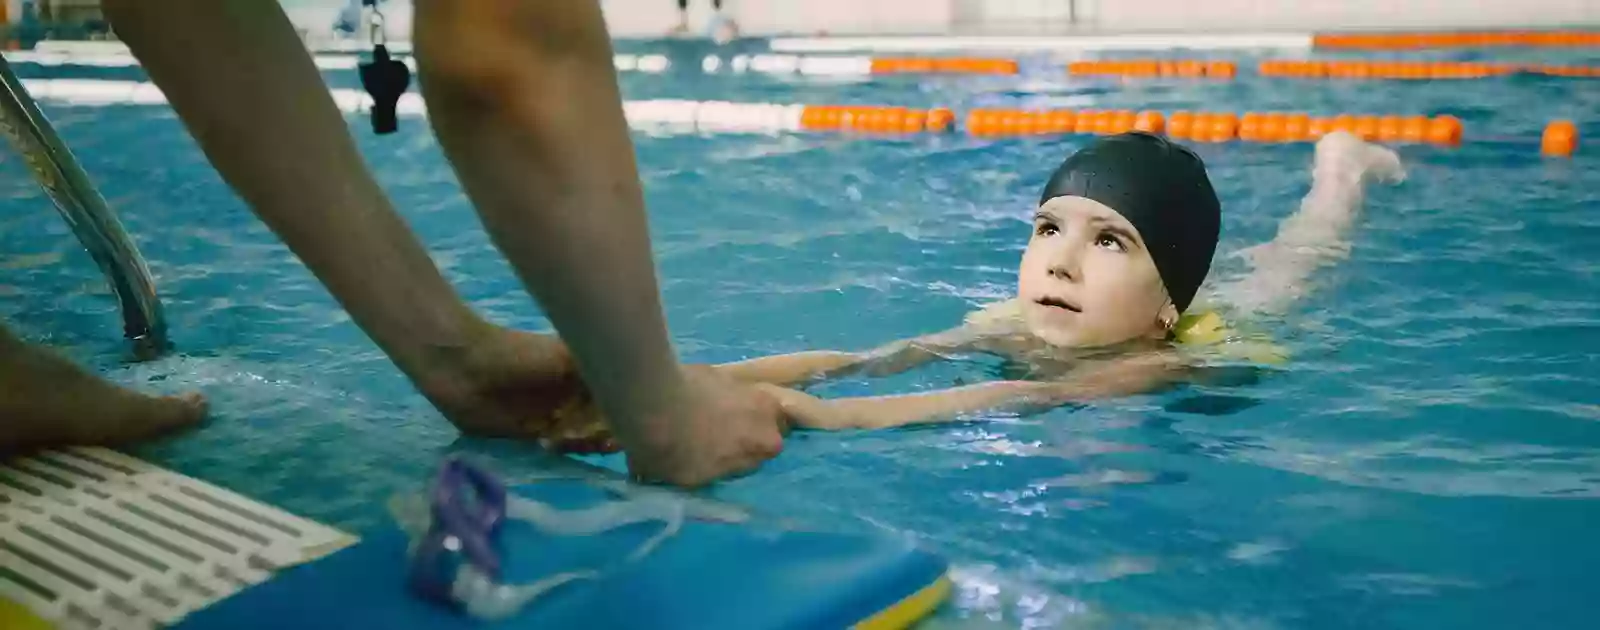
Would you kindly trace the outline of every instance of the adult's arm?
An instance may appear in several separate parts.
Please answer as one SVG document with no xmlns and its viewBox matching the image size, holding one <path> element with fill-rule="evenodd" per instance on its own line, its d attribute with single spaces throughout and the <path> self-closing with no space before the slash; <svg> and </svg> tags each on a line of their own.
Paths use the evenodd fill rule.
<svg viewBox="0 0 1600 630">
<path fill-rule="evenodd" d="M 416 3 L 417 50 L 435 129 L 491 235 L 569 343 L 579 368 L 639 475 L 691 486 L 752 467 L 782 448 L 777 404 L 751 387 L 680 369 L 666 338 L 632 155 L 598 7 L 589 2 L 542 4 L 461 0 Z M 392 207 L 362 162 L 345 122 L 291 23 L 276 0 L 106 0 L 102 8 L 217 170 L 330 290 L 361 327 L 428 393 L 430 366 L 459 351 L 494 342 L 495 332 L 461 301 Z M 529 90 L 566 90 L 536 98 Z M 535 15 L 518 14 L 532 6 L 547 8 Z"/>
<path fill-rule="evenodd" d="M 352 317 L 400 367 L 416 380 L 440 348 L 463 348 L 483 324 L 454 291 L 369 172 L 318 69 L 277 0 L 104 0 L 102 7 L 116 31 L 163 93 L 216 170 L 319 279 Z"/>
<path fill-rule="evenodd" d="M 435 133 L 492 238 L 568 344 L 582 374 L 624 447 L 675 438 L 667 434 L 680 429 L 656 420 L 683 401 L 685 380 L 666 332 L 633 147 L 624 115 L 605 23 L 597 1 L 528 2 L 524 0 L 418 0 L 414 3 L 413 42 L 421 86 Z"/>
</svg>

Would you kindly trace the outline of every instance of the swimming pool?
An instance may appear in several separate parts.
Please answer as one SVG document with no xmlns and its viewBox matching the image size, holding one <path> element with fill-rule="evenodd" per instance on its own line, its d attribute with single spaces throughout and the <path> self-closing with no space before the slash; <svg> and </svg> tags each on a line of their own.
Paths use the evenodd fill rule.
<svg viewBox="0 0 1600 630">
<path fill-rule="evenodd" d="M 1373 188 L 1347 260 L 1316 275 L 1317 291 L 1272 327 L 1296 360 L 1254 382 L 1205 386 L 1029 416 L 899 431 L 800 435 L 760 474 L 726 483 L 709 493 L 775 519 L 831 530 L 892 532 L 948 555 L 957 565 L 958 595 L 930 626 L 1271 628 L 1583 626 L 1600 546 L 1586 537 L 1600 511 L 1600 258 L 1600 176 L 1583 153 L 1571 161 L 1539 157 L 1536 136 L 1549 119 L 1572 118 L 1592 138 L 1600 96 L 1596 81 L 1521 75 L 1469 81 L 1310 81 L 1260 78 L 1242 70 L 1270 53 L 1211 51 L 1204 55 L 1240 61 L 1236 81 L 1066 79 L 1058 61 L 1029 56 L 1020 77 L 829 79 L 705 73 L 692 63 L 661 74 L 623 73 L 624 97 L 791 103 L 863 103 L 963 109 L 991 106 L 1455 115 L 1468 125 L 1463 147 L 1404 146 L 1408 182 Z M 382 499 L 414 487 L 445 452 L 474 452 L 515 475 L 534 472 L 541 462 L 521 446 L 458 440 L 285 249 L 226 189 L 165 106 L 69 106 L 43 105 L 143 249 L 163 293 L 179 355 L 153 364 L 121 367 L 116 310 L 96 270 L 11 152 L 0 155 L 0 316 L 30 338 L 50 343 L 123 381 L 165 391 L 200 387 L 213 398 L 214 420 L 204 429 L 136 454 L 327 523 L 356 530 L 384 518 Z M 706 363 L 801 349 L 860 348 L 949 326 L 978 304 L 1009 295 L 1038 185 L 1084 137 L 974 138 L 959 134 L 871 138 L 832 134 L 688 134 L 641 132 L 635 135 L 673 336 L 686 359 Z M 376 172 L 462 293 L 497 322 L 536 330 L 549 327 L 484 238 L 421 119 L 403 119 L 400 134 L 374 137 L 354 115 L 351 124 Z M 1215 281 L 1242 269 L 1225 253 L 1268 239 L 1307 188 L 1310 145 L 1199 144 L 1225 208 Z M 827 395 L 910 391 L 993 377 L 993 363 L 941 364 L 887 380 L 848 380 L 816 390 Z M 1416 53 L 1417 57 L 1595 63 L 1589 51 L 1467 51 Z M 18 65 L 23 76 L 138 80 L 138 70 Z M 696 60 L 703 48 L 654 44 L 639 49 Z M 355 87 L 353 72 L 329 71 L 330 84 Z"/>
</svg>

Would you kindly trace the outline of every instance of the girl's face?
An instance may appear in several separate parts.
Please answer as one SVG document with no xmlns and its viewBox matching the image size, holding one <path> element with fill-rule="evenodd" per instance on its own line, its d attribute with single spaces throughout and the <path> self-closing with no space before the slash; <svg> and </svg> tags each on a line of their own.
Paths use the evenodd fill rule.
<svg viewBox="0 0 1600 630">
<path fill-rule="evenodd" d="M 1084 197 L 1056 197 L 1037 209 L 1032 235 L 1022 259 L 1017 287 L 1025 323 L 1035 335 L 1055 346 L 1082 347 L 1109 345 L 1143 336 L 1162 336 L 1178 316 L 1152 259 L 1138 231 L 1118 211 Z"/>
</svg>

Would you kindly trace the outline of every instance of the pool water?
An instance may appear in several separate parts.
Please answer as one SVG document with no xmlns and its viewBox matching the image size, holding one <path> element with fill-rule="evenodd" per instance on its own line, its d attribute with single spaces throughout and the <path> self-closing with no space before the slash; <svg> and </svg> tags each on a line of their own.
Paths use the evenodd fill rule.
<svg viewBox="0 0 1600 630">
<path fill-rule="evenodd" d="M 813 528 L 903 536 L 948 556 L 956 566 L 957 594 L 928 627 L 1587 628 L 1600 552 L 1590 524 L 1600 522 L 1600 174 L 1584 151 L 1572 160 L 1540 158 L 1536 138 L 1547 120 L 1570 117 L 1595 138 L 1600 81 L 1522 76 L 1470 81 L 1342 82 L 1255 78 L 1250 54 L 1213 54 L 1241 61 L 1236 82 L 1067 80 L 1048 59 L 1029 59 L 1024 77 L 829 81 L 680 71 L 621 77 L 625 97 L 915 105 L 1134 108 L 1460 116 L 1468 127 L 1462 148 L 1401 147 L 1408 181 L 1372 188 L 1347 259 L 1318 272 L 1311 295 L 1266 325 L 1293 353 L 1293 362 L 1249 382 L 1200 385 L 1035 415 L 893 431 L 798 434 L 766 469 L 706 492 L 772 520 Z M 166 107 L 66 107 L 44 107 L 139 243 L 159 283 L 179 352 L 153 364 L 125 365 L 115 306 L 95 268 L 12 152 L 0 153 L 0 320 L 119 380 L 152 391 L 204 390 L 215 413 L 205 428 L 134 453 L 336 526 L 360 530 L 384 519 L 383 499 L 414 488 L 445 453 L 474 453 L 515 477 L 550 464 L 527 446 L 460 439 L 355 327 L 308 272 L 231 194 Z M 976 306 L 1010 295 L 1038 185 L 1083 138 L 976 139 L 954 134 L 879 139 L 836 135 L 675 135 L 635 134 L 672 334 L 685 360 L 708 363 L 805 349 L 858 349 L 951 326 Z M 402 119 L 400 134 L 377 137 L 355 116 L 350 124 L 376 173 L 461 292 L 494 321 L 536 331 L 550 328 L 481 231 L 422 119 Z M 1308 188 L 1311 145 L 1198 144 L 1224 204 L 1223 235 L 1212 283 L 1243 271 L 1229 252 L 1269 239 Z M 995 378 L 993 361 L 943 363 L 884 380 L 849 379 L 814 390 L 828 396 L 906 392 Z M 1458 51 L 1430 57 L 1592 63 L 1588 52 Z M 129 71 L 17 66 L 24 76 L 130 78 Z M 329 83 L 354 87 L 354 73 L 328 72 Z M 619 470 L 620 457 L 589 460 Z"/>
</svg>

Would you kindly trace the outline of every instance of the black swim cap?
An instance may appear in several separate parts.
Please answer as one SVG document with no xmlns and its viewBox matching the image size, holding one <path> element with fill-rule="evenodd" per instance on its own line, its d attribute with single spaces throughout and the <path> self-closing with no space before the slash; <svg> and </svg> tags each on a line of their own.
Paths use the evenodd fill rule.
<svg viewBox="0 0 1600 630">
<path fill-rule="evenodd" d="M 1067 158 L 1050 177 L 1040 199 L 1040 206 L 1055 197 L 1078 196 L 1094 200 L 1119 212 L 1136 228 L 1143 239 L 1171 299 L 1180 313 L 1187 309 L 1209 271 L 1220 231 L 1220 203 L 1210 183 L 1203 161 L 1195 153 L 1160 136 L 1138 131 L 1101 138 Z"/>
</svg>

